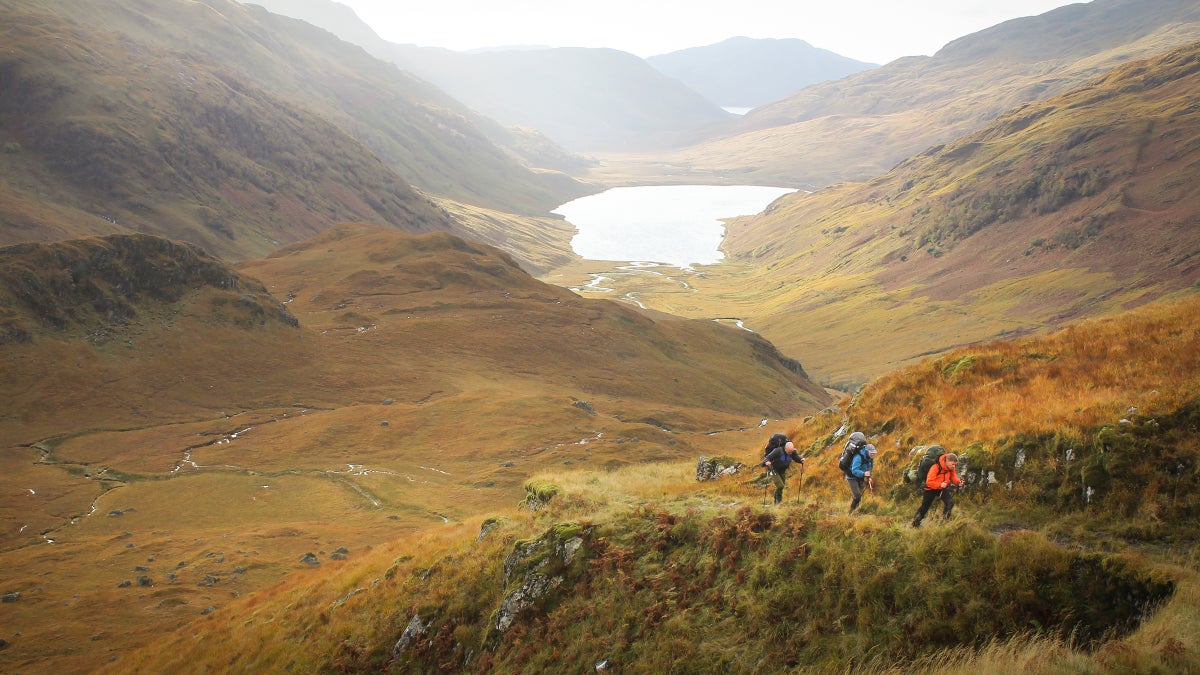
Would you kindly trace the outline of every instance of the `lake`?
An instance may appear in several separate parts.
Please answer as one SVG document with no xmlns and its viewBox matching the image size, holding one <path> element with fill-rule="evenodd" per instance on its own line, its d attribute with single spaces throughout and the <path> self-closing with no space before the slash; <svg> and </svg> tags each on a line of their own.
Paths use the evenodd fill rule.
<svg viewBox="0 0 1200 675">
<path fill-rule="evenodd" d="M 556 208 L 553 212 L 562 216 L 579 230 L 571 243 L 575 252 L 586 259 L 634 262 L 657 262 L 682 268 L 719 262 L 724 257 L 719 247 L 725 234 L 723 219 L 759 213 L 779 196 L 796 191 L 789 188 L 754 186 L 723 186 L 674 185 L 612 188 L 602 193 L 574 200 Z"/>
</svg>

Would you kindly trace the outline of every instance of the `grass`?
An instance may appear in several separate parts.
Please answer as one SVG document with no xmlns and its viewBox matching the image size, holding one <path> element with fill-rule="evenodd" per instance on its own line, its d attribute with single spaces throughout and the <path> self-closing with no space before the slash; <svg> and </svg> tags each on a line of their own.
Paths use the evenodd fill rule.
<svg viewBox="0 0 1200 675">
<path fill-rule="evenodd" d="M 550 468 L 607 470 L 704 454 L 721 455 L 767 417 L 778 421 L 826 405 L 828 397 L 752 336 L 720 326 L 656 316 L 589 301 L 531 279 L 504 253 L 444 235 L 411 237 L 381 228 L 347 226 L 236 270 L 208 258 L 218 279 L 239 291 L 166 287 L 174 301 L 124 297 L 132 313 L 118 323 L 47 290 L 57 314 L 84 316 L 78 323 L 50 324 L 11 291 L 20 283 L 0 288 L 7 317 L 25 327 L 29 340 L 0 345 L 3 466 L 14 489 L 0 496 L 2 587 L 22 593 L 20 603 L 5 606 L 23 627 L 0 653 L 2 669 L 48 668 L 85 672 L 192 621 L 213 622 L 223 608 L 254 598 L 236 624 L 259 621 L 278 585 L 296 589 L 373 557 L 369 551 L 397 539 L 465 532 L 461 525 L 516 508 L 532 475 Z M 112 241 L 91 240 L 63 246 L 0 251 L 1 257 L 77 255 L 86 260 L 138 258 Z M 277 296 L 299 323 L 241 321 L 240 297 L 249 291 L 264 303 Z M 359 586 L 341 580 L 319 608 L 306 598 L 288 601 L 318 614 Z M 249 649 L 247 664 L 284 658 L 296 650 L 271 645 Z M 106 293 L 142 280 L 131 267 L 125 281 L 97 284 Z M 261 626 L 275 639 L 287 640 L 275 619 Z M 149 257 L 158 270 L 174 270 L 172 260 Z M 314 570 L 300 560 L 309 552 L 321 563 Z M 39 269 L 22 257 L 13 269 Z M 332 558 L 343 547 L 349 560 Z"/>
<path fill-rule="evenodd" d="M 204 645 L 229 639 L 244 646 L 233 663 L 269 669 L 418 670 L 448 665 L 469 672 L 532 672 L 604 660 L 638 672 L 701 671 L 717 666 L 733 672 L 951 672 L 1186 672 L 1198 667 L 1194 636 L 1200 624 L 1195 599 L 1200 580 L 1193 536 L 1198 514 L 1194 471 L 1179 475 L 1174 463 L 1195 464 L 1195 359 L 1159 369 L 1159 360 L 1192 353 L 1197 343 L 1195 298 L 1149 306 L 1118 318 L 1086 322 L 1052 335 L 977 346 L 876 380 L 840 409 L 799 420 L 786 431 L 809 454 L 803 475 L 792 471 L 782 506 L 769 506 L 754 469 L 712 482 L 696 483 L 694 459 L 612 468 L 562 466 L 533 473 L 525 489 L 542 495 L 543 508 L 530 512 L 512 506 L 489 515 L 487 534 L 477 538 L 485 517 L 414 536 L 356 560 L 343 576 L 295 579 L 224 607 L 222 613 L 117 662 L 112 670 L 216 667 Z M 906 526 L 918 502 L 899 477 L 916 434 L 968 455 L 967 482 L 950 523 L 931 518 L 920 531 Z M 531 605 L 498 638 L 488 626 L 524 575 L 505 576 L 506 559 L 540 541 L 558 541 L 579 535 L 586 574 L 564 570 L 559 585 Z M 850 495 L 836 468 L 836 427 L 863 429 L 880 448 L 873 488 L 854 517 L 844 514 Z M 981 425 L 977 411 L 1023 387 L 1013 419 Z M 766 429 L 726 447 L 726 455 L 754 466 Z M 415 615 L 427 628 L 422 639 L 393 655 L 393 646 Z M 1161 392 L 1138 402 L 1136 414 L 1124 409 L 1131 394 L 1152 389 Z M 1080 491 L 1086 483 L 1098 488 L 1089 501 Z M 980 479 L 987 470 L 998 476 L 996 485 Z M 1129 425 L 1111 419 L 1128 413 Z"/>
<path fill-rule="evenodd" d="M 569 265 L 544 276 L 553 282 L 583 288 L 591 274 L 604 274 L 610 297 L 620 298 L 633 291 L 644 306 L 700 319 L 738 318 L 802 363 L 817 381 L 846 390 L 944 351 L 1006 337 L 1048 332 L 1085 317 L 1113 315 L 1154 300 L 1194 292 L 1195 272 L 1186 263 L 1198 245 L 1196 228 L 1183 225 L 1195 218 L 1193 145 L 1180 139 L 1193 138 L 1199 117 L 1189 107 L 1196 80 L 1194 44 L 1114 70 L 1081 88 L 1009 111 L 974 133 L 914 155 L 868 181 L 833 185 L 784 197 L 761 215 L 730 221 L 723 244 L 726 261 L 674 279 L 632 275 L 592 262 Z M 825 152 L 846 152 L 843 142 L 816 135 Z M 778 156 L 779 127 L 752 132 L 776 140 L 770 151 Z M 794 124 L 790 129 L 831 124 L 825 117 Z M 887 137 L 908 142 L 914 136 L 898 132 Z M 804 159 L 834 165 L 814 153 Z"/>
</svg>

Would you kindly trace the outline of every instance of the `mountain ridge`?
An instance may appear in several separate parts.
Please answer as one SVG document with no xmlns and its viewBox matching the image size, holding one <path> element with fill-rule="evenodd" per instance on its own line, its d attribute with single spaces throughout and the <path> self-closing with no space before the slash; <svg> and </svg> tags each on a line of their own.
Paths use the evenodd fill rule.
<svg viewBox="0 0 1200 675">
<path fill-rule="evenodd" d="M 842 56 L 828 50 L 817 48 L 800 39 L 755 39 L 744 37 L 733 37 L 721 42 L 648 57 L 647 62 L 660 71 L 682 82 L 720 106 L 753 108 L 782 98 L 807 86 L 827 80 L 833 80 L 878 66 Z"/>
</svg>

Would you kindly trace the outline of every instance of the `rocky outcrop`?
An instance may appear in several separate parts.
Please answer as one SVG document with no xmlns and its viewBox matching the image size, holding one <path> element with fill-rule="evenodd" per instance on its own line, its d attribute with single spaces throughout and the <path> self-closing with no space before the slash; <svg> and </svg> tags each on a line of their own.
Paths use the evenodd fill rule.
<svg viewBox="0 0 1200 675">
<path fill-rule="evenodd" d="M 553 602 L 556 590 L 573 582 L 583 571 L 581 551 L 586 551 L 586 544 L 592 529 L 573 522 L 557 524 L 537 539 L 518 541 L 504 563 L 504 599 L 492 618 L 485 639 L 485 648 L 494 648 L 504 634 L 519 618 L 521 613 L 532 609 L 546 611 Z"/>
<path fill-rule="evenodd" d="M 722 476 L 738 474 L 745 466 L 742 462 L 726 457 L 717 457 L 711 458 L 701 455 L 696 468 L 696 479 L 701 482 L 718 479 Z"/>
</svg>

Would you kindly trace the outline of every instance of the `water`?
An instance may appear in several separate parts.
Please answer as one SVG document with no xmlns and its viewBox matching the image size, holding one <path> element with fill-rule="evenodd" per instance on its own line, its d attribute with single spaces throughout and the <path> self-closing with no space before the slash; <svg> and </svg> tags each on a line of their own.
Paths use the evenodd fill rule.
<svg viewBox="0 0 1200 675">
<path fill-rule="evenodd" d="M 570 242 L 575 252 L 586 259 L 616 261 L 660 263 L 682 268 L 719 262 L 724 256 L 718 249 L 726 231 L 721 219 L 759 213 L 778 197 L 794 191 L 789 188 L 754 186 L 651 186 L 615 188 L 566 203 L 554 210 L 577 228 L 578 233 Z"/>
</svg>

